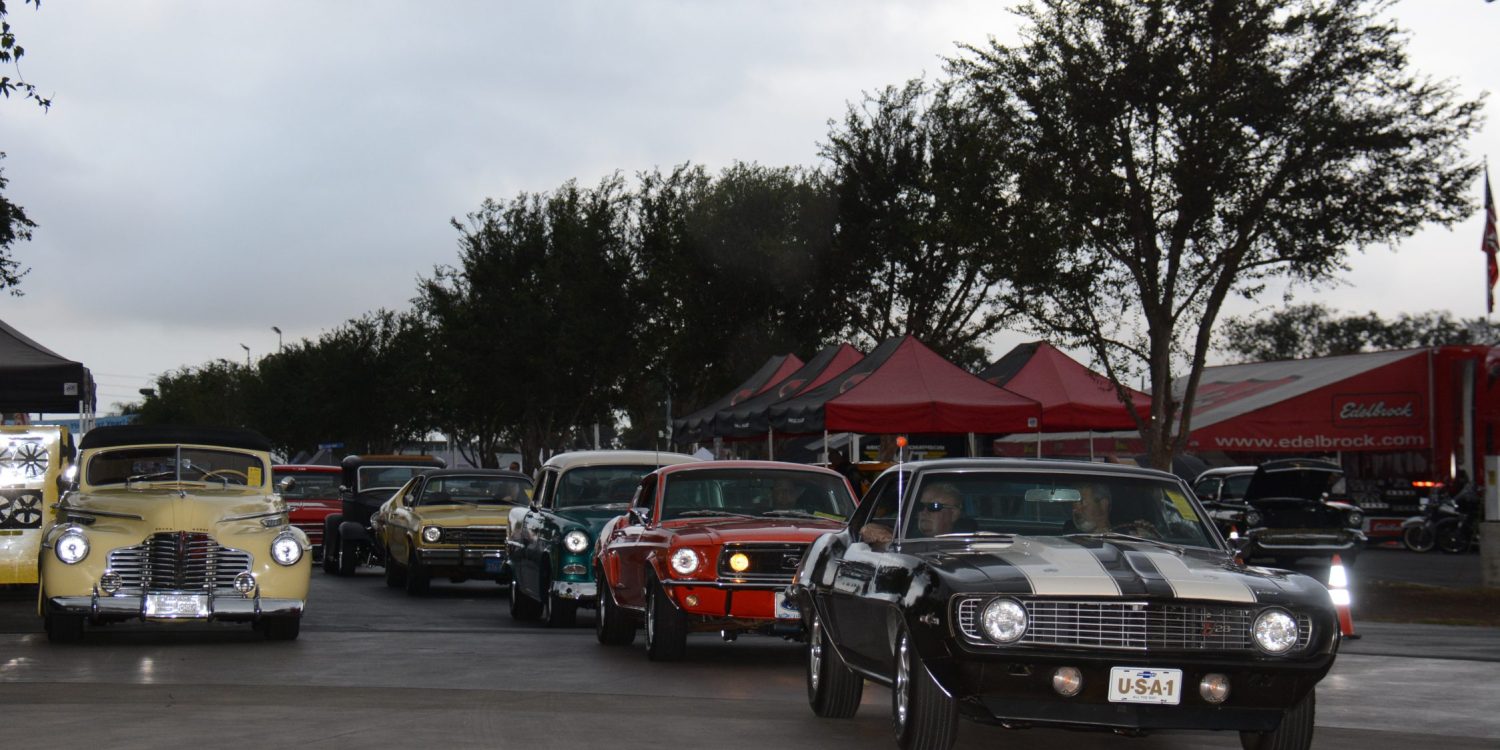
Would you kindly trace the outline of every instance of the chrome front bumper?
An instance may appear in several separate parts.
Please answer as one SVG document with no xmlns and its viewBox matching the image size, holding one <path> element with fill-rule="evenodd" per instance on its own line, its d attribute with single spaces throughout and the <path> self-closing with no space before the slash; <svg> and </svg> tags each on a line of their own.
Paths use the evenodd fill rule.
<svg viewBox="0 0 1500 750">
<path fill-rule="evenodd" d="M 431 549 L 417 548 L 415 552 L 423 565 L 438 568 L 461 568 L 473 571 L 484 571 L 487 560 L 500 560 L 500 566 L 504 566 L 508 558 L 503 548 L 484 547 L 486 548 L 445 548 Z"/>
<path fill-rule="evenodd" d="M 598 592 L 596 583 L 591 581 L 587 582 L 553 581 L 550 587 L 552 593 L 562 599 L 587 601 L 596 599 Z"/>
<path fill-rule="evenodd" d="M 48 612 L 84 615 L 92 618 L 127 619 L 133 618 L 154 621 L 254 621 L 264 617 L 300 616 L 305 606 L 305 600 L 272 598 L 231 596 L 207 596 L 207 613 L 200 616 L 146 616 L 146 597 L 142 595 L 107 596 L 96 593 L 88 596 L 71 596 L 47 597 Z M 163 592 L 151 593 L 195 595 L 203 592 Z"/>
<path fill-rule="evenodd" d="M 1335 534 L 1310 532 L 1306 533 L 1289 532 L 1259 533 L 1253 529 L 1249 536 L 1248 550 L 1279 554 L 1304 551 L 1309 555 L 1347 551 L 1362 546 L 1368 537 L 1362 532 L 1347 530 Z"/>
</svg>

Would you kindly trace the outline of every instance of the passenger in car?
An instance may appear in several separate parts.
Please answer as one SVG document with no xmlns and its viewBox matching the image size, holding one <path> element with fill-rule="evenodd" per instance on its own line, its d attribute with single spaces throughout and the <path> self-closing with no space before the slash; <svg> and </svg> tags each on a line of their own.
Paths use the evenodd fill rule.
<svg viewBox="0 0 1500 750">
<path fill-rule="evenodd" d="M 1153 523 L 1138 515 L 1132 516 L 1125 505 L 1115 508 L 1109 488 L 1098 483 L 1085 483 L 1079 486 L 1080 500 L 1072 507 L 1072 518 L 1064 527 L 1064 533 L 1102 533 L 1113 532 L 1148 538 L 1160 538 L 1160 534 Z"/>
</svg>

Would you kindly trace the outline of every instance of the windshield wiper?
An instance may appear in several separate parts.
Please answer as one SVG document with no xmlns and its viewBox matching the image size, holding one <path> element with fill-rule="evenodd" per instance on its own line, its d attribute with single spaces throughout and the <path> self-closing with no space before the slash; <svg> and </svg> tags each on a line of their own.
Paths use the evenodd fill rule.
<svg viewBox="0 0 1500 750">
<path fill-rule="evenodd" d="M 1103 539 L 1116 539 L 1148 544 L 1180 552 L 1184 549 L 1184 545 L 1176 544 L 1157 539 L 1152 539 L 1115 532 L 1100 532 L 1098 533 L 1079 533 L 1064 535 L 1068 537 L 1083 537 Z"/>
<path fill-rule="evenodd" d="M 808 511 L 797 509 L 774 509 L 772 510 L 763 511 L 760 515 L 765 516 L 790 517 L 820 519 L 833 520 Z"/>
<path fill-rule="evenodd" d="M 701 509 L 687 511 L 676 514 L 676 517 L 705 516 L 717 516 L 728 517 L 749 518 L 754 517 L 747 514 L 730 512 L 720 510 L 708 509 Z"/>
</svg>

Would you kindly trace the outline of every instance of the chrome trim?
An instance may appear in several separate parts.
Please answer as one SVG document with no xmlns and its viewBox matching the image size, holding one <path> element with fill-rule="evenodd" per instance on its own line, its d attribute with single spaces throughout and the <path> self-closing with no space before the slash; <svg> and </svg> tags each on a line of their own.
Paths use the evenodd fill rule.
<svg viewBox="0 0 1500 750">
<path fill-rule="evenodd" d="M 272 599 L 239 597 L 237 593 L 235 598 L 220 596 L 210 598 L 210 614 L 204 618 L 174 618 L 177 619 L 243 621 L 252 621 L 263 615 L 300 615 L 305 606 L 305 601 L 300 599 Z M 140 619 L 144 606 L 144 596 L 121 596 L 109 597 L 99 596 L 96 592 L 88 596 L 49 597 L 47 601 L 50 611 L 72 614 L 113 617 L 129 616 Z M 149 618 L 158 621 L 170 618 Z M 176 592 L 197 594 L 202 592 Z M 174 593 L 163 591 L 157 593 Z"/>
<path fill-rule="evenodd" d="M 788 582 L 770 582 L 748 583 L 709 581 L 685 579 L 671 579 L 659 582 L 665 586 L 687 586 L 733 590 L 752 590 L 781 591 L 786 589 Z"/>
<path fill-rule="evenodd" d="M 89 509 L 79 508 L 71 506 L 66 506 L 61 503 L 56 503 L 51 506 L 53 510 L 65 513 L 75 513 L 94 516 L 141 521 L 145 520 L 143 516 L 127 513 Z"/>
<path fill-rule="evenodd" d="M 593 599 L 598 596 L 597 584 L 592 582 L 553 581 L 550 587 L 551 592 L 560 598 L 580 601 Z"/>
<path fill-rule="evenodd" d="M 233 516 L 229 516 L 219 519 L 219 523 L 248 520 L 278 516 L 286 514 L 288 510 L 273 510 L 269 511 L 261 511 Z"/>
<path fill-rule="evenodd" d="M 1020 640 L 1007 646 L 1039 645 L 1142 652 L 1161 651 L 1223 651 L 1261 653 L 1252 640 L 1253 619 L 1268 607 L 1251 605 L 1211 605 L 1173 602 L 1019 599 L 1028 612 L 1028 628 Z M 998 596 L 986 595 L 958 595 L 952 602 L 958 634 L 970 645 L 1002 648 L 983 634 L 978 622 L 980 609 Z M 1300 628 L 1297 644 L 1284 655 L 1293 655 L 1306 649 L 1311 642 L 1312 631 L 1311 618 L 1305 614 L 1294 614 Z"/>
</svg>

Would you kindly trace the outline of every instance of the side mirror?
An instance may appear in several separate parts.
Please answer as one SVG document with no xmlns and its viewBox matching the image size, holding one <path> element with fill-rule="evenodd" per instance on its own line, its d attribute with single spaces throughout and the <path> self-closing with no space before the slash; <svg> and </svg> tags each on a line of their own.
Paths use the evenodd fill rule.
<svg viewBox="0 0 1500 750">
<path fill-rule="evenodd" d="M 289 492 L 295 488 L 297 483 L 294 477 L 288 476 L 280 480 L 277 484 L 278 492 L 285 493 Z"/>
<path fill-rule="evenodd" d="M 629 511 L 629 518 L 632 523 L 644 525 L 649 525 L 650 521 L 650 512 L 648 508 L 635 507 Z"/>
</svg>

